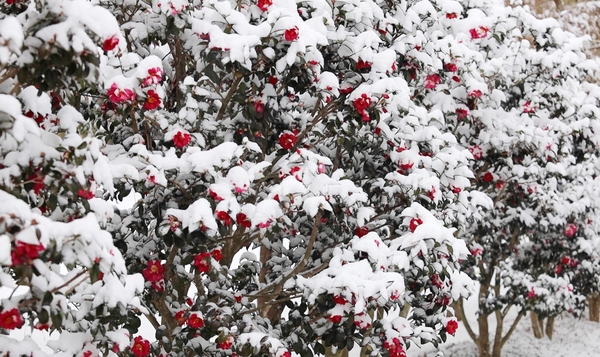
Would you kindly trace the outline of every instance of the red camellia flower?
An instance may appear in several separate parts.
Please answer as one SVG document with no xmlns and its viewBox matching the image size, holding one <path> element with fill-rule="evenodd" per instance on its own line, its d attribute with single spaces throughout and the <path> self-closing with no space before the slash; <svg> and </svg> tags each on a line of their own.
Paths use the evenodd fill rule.
<svg viewBox="0 0 600 357">
<path fill-rule="evenodd" d="M 457 116 L 458 121 L 459 120 L 466 118 L 468 115 L 468 110 L 459 108 L 458 110 L 457 108 L 455 112 Z"/>
<path fill-rule="evenodd" d="M 482 158 L 483 154 L 483 150 L 478 146 L 473 146 L 468 149 L 471 153 L 476 161 Z"/>
<path fill-rule="evenodd" d="M 299 30 L 297 26 L 294 27 L 286 30 L 285 29 L 284 36 L 286 41 L 290 41 L 290 42 L 294 41 L 298 38 L 299 34 Z"/>
<path fill-rule="evenodd" d="M 531 298 L 532 299 L 536 297 L 536 295 L 534 287 L 532 287 L 528 292 L 528 298 Z"/>
<path fill-rule="evenodd" d="M 454 336 L 458 328 L 458 322 L 455 320 L 451 320 L 447 322 L 446 327 L 446 331 L 450 334 Z"/>
<path fill-rule="evenodd" d="M 285 132 L 284 134 L 283 132 L 279 138 L 279 142 L 282 148 L 287 150 L 291 150 L 294 146 L 297 140 L 297 139 L 296 135 L 290 132 Z"/>
<path fill-rule="evenodd" d="M 342 297 L 338 295 L 335 295 L 333 299 L 334 303 L 338 304 L 339 305 L 345 305 L 348 301 Z M 341 316 L 340 317 L 341 319 Z"/>
<path fill-rule="evenodd" d="M 427 76 L 425 80 L 425 87 L 428 89 L 433 89 L 439 84 L 441 79 L 439 75 L 437 74 L 431 74 Z"/>
<path fill-rule="evenodd" d="M 233 344 L 234 340 L 235 339 L 231 336 L 227 336 L 224 341 L 218 343 L 217 346 L 218 347 L 221 349 L 227 350 L 231 348 Z"/>
<path fill-rule="evenodd" d="M 456 194 L 460 193 L 463 190 L 459 187 L 455 186 L 450 186 L 451 191 Z"/>
<path fill-rule="evenodd" d="M 355 232 L 355 235 L 359 236 L 357 237 L 362 237 L 368 233 L 369 232 L 369 228 L 367 226 L 363 226 L 361 227 L 357 227 L 354 232 Z"/>
<path fill-rule="evenodd" d="M 468 93 L 468 96 L 472 97 L 479 98 L 483 95 L 482 94 L 481 90 L 473 90 Z"/>
<path fill-rule="evenodd" d="M 132 353 L 137 357 L 145 357 L 149 355 L 150 353 L 150 344 L 148 340 L 146 340 L 140 336 L 136 336 L 134 339 L 133 344 L 131 348 Z"/>
<path fill-rule="evenodd" d="M 195 256 L 193 265 L 197 268 L 200 273 L 208 273 L 210 270 L 210 263 L 207 258 L 209 258 L 210 254 L 206 252 L 201 253 Z"/>
<path fill-rule="evenodd" d="M 414 166 L 414 163 L 409 161 L 410 162 L 402 163 L 399 165 L 402 170 L 405 171 L 409 170 L 410 169 Z"/>
<path fill-rule="evenodd" d="M 492 173 L 491 172 L 487 172 L 483 175 L 482 180 L 487 183 L 494 181 L 494 177 Z"/>
<path fill-rule="evenodd" d="M 339 324 L 341 322 L 342 316 L 340 315 L 329 315 L 328 318 L 331 322 L 335 324 Z"/>
<path fill-rule="evenodd" d="M 189 318 L 187 322 L 190 327 L 195 329 L 202 328 L 204 325 L 204 321 L 199 313 L 191 313 Z"/>
<path fill-rule="evenodd" d="M 149 85 L 156 84 L 160 83 L 162 79 L 163 73 L 162 69 L 158 67 L 155 67 L 148 69 L 148 73 L 147 77 L 143 80 L 142 85 L 144 87 Z"/>
<path fill-rule="evenodd" d="M 210 252 L 210 256 L 218 262 L 222 259 L 222 253 L 221 249 L 214 249 L 214 250 Z"/>
<path fill-rule="evenodd" d="M 479 39 L 487 37 L 489 30 L 487 27 L 483 26 L 478 26 L 480 27 L 473 28 L 469 30 L 469 31 L 471 35 L 472 39 Z"/>
<path fill-rule="evenodd" d="M 21 265 L 26 262 L 30 263 L 32 259 L 36 259 L 39 257 L 39 253 L 45 249 L 41 243 L 37 245 L 29 244 L 25 243 L 21 241 L 17 241 L 15 248 L 11 252 L 12 266 L 17 266 Z"/>
<path fill-rule="evenodd" d="M 526 101 L 523 106 L 523 110 L 525 114 L 526 113 L 530 114 L 535 113 L 535 112 L 537 108 L 536 106 L 532 106 L 530 101 Z"/>
<path fill-rule="evenodd" d="M 12 308 L 14 309 L 7 310 L 0 313 L 0 328 L 5 328 L 3 329 L 11 330 L 16 328 L 20 328 L 24 323 L 24 321 L 17 308 Z"/>
<path fill-rule="evenodd" d="M 274 86 L 278 83 L 278 81 L 277 77 L 273 76 L 269 76 L 268 78 L 268 82 Z"/>
<path fill-rule="evenodd" d="M 245 214 L 240 212 L 236 216 L 236 222 L 239 226 L 240 225 L 245 228 L 251 228 L 252 224 Z"/>
<path fill-rule="evenodd" d="M 450 13 L 446 13 L 446 15 L 445 15 L 447 19 L 455 19 L 459 16 L 454 12 Z"/>
<path fill-rule="evenodd" d="M 565 228 L 564 232 L 567 237 L 573 237 L 576 233 L 578 229 L 576 225 L 572 223 L 569 223 Z"/>
<path fill-rule="evenodd" d="M 84 189 L 80 189 L 79 191 L 78 189 L 78 196 L 85 199 L 89 200 L 95 197 L 95 196 L 94 192 L 85 190 Z"/>
<path fill-rule="evenodd" d="M 112 50 L 117 46 L 119 42 L 119 38 L 115 35 L 113 35 L 105 40 L 103 43 L 102 47 L 105 52 L 111 51 Z"/>
<path fill-rule="evenodd" d="M 147 266 L 142 272 L 145 279 L 150 282 L 157 282 L 163 279 L 165 270 L 164 265 L 158 260 L 150 260 L 147 265 Z"/>
<path fill-rule="evenodd" d="M 147 94 L 148 97 L 143 105 L 143 108 L 147 110 L 153 110 L 159 107 L 161 103 L 161 100 L 158 94 L 153 90 L 149 90 Z"/>
<path fill-rule="evenodd" d="M 435 274 L 433 275 L 432 275 L 430 279 L 432 284 L 439 288 L 441 288 L 443 287 L 443 283 L 439 276 L 440 275 Z"/>
<path fill-rule="evenodd" d="M 253 105 L 257 113 L 261 114 L 264 113 L 264 103 L 260 100 L 256 100 L 258 101 L 254 101 Z"/>
<path fill-rule="evenodd" d="M 452 72 L 456 72 L 458 69 L 457 65 L 453 63 L 447 63 L 444 65 L 444 69 L 447 71 Z"/>
<path fill-rule="evenodd" d="M 182 148 L 188 145 L 191 140 L 191 137 L 189 133 L 184 133 L 180 131 L 179 131 L 174 135 L 173 139 L 174 145 L 178 148 Z"/>
<path fill-rule="evenodd" d="M 178 325 L 183 326 L 186 322 L 187 321 L 185 316 L 186 312 L 186 310 L 181 310 L 175 313 L 174 318 L 177 321 Z"/>
<path fill-rule="evenodd" d="M 367 94 L 363 93 L 361 96 L 353 101 L 353 105 L 359 114 L 361 114 L 371 105 L 372 101 L 372 100 Z"/>
<path fill-rule="evenodd" d="M 258 0 L 257 6 L 264 12 L 265 11 L 272 5 L 272 0 Z"/>
<path fill-rule="evenodd" d="M 383 347 L 388 350 L 389 357 L 406 357 L 406 354 L 400 341 L 397 337 L 394 337 L 391 342 L 391 343 L 387 341 L 384 342 Z"/>
<path fill-rule="evenodd" d="M 125 102 L 130 100 L 132 101 L 136 99 L 136 95 L 132 90 L 127 88 L 123 89 L 118 87 L 117 83 L 113 83 L 110 88 L 107 92 L 108 97 L 111 102 L 116 104 Z"/>
<path fill-rule="evenodd" d="M 418 226 L 419 226 L 424 222 L 419 218 L 415 218 L 417 217 L 413 218 L 412 218 L 409 224 L 409 227 L 410 231 L 414 233 L 414 232 Z"/>
<path fill-rule="evenodd" d="M 505 183 L 504 181 L 497 181 L 495 185 L 496 189 L 502 189 L 504 187 Z"/>
<path fill-rule="evenodd" d="M 372 62 L 363 61 L 362 59 L 359 59 L 356 65 L 356 70 L 370 70 L 372 65 Z"/>
<path fill-rule="evenodd" d="M 227 212 L 225 211 L 215 211 L 217 218 L 218 219 L 224 223 L 226 225 L 231 225 L 231 218 Z"/>
</svg>

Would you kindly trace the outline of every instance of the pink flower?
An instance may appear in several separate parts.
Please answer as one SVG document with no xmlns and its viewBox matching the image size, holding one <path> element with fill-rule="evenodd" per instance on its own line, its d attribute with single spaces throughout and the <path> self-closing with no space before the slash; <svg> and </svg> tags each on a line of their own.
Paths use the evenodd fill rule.
<svg viewBox="0 0 600 357">
<path fill-rule="evenodd" d="M 160 83 L 162 80 L 163 72 L 161 68 L 157 67 L 153 67 L 148 70 L 148 74 L 146 78 L 142 81 L 142 86 L 146 86 Z"/>
<path fill-rule="evenodd" d="M 253 105 L 257 113 L 262 114 L 264 111 L 264 103 L 260 100 L 256 100 L 258 101 L 254 101 Z"/>
<path fill-rule="evenodd" d="M 157 93 L 153 90 L 149 90 L 147 94 L 147 98 L 143 105 L 143 108 L 147 110 L 153 110 L 159 107 L 161 103 L 161 99 Z"/>
<path fill-rule="evenodd" d="M 479 98 L 482 96 L 482 92 L 479 90 L 473 90 L 468 93 L 468 96 L 472 97 Z"/>
<path fill-rule="evenodd" d="M 297 26 L 294 27 L 286 30 L 285 30 L 284 34 L 285 40 L 290 42 L 294 41 L 298 38 L 299 34 L 299 30 Z"/>
<path fill-rule="evenodd" d="M 135 100 L 136 98 L 135 92 L 128 88 L 122 89 L 118 87 L 117 83 L 113 83 L 110 88 L 107 92 L 108 97 L 111 102 L 116 104 L 125 102 L 129 100 Z"/>
<path fill-rule="evenodd" d="M 571 223 L 567 225 L 564 230 L 564 234 L 568 237 L 573 237 L 576 233 L 578 229 L 578 228 L 575 224 Z"/>
<path fill-rule="evenodd" d="M 526 113 L 530 114 L 535 113 L 535 112 L 537 108 L 536 106 L 532 106 L 530 101 L 526 101 L 523 106 L 523 112 Z"/>
<path fill-rule="evenodd" d="M 183 133 L 179 131 L 174 135 L 173 139 L 174 145 L 178 148 L 182 148 L 188 145 L 191 140 L 191 137 L 189 133 Z"/>
<path fill-rule="evenodd" d="M 483 150 L 478 146 L 473 146 L 468 149 L 471 153 L 476 161 L 482 158 L 483 154 Z"/>
<path fill-rule="evenodd" d="M 326 167 L 324 163 L 320 162 L 319 161 L 317 168 L 317 172 L 320 174 L 322 174 L 326 172 Z"/>
<path fill-rule="evenodd" d="M 468 110 L 459 108 L 455 110 L 456 115 L 458 120 L 461 120 L 467 117 L 468 115 Z"/>
<path fill-rule="evenodd" d="M 528 295 L 528 298 L 532 299 L 536 297 L 536 295 L 534 287 L 532 287 L 528 292 L 527 297 Z"/>
<path fill-rule="evenodd" d="M 105 40 L 104 41 L 102 47 L 105 52 L 111 51 L 112 50 L 117 46 L 119 42 L 119 38 L 115 35 L 113 35 Z"/>
<path fill-rule="evenodd" d="M 483 26 L 478 26 L 480 27 L 473 28 L 469 30 L 469 31 L 471 35 L 472 39 L 479 39 L 487 37 L 489 30 L 487 27 Z"/>
<path fill-rule="evenodd" d="M 431 74 L 427 76 L 425 80 L 425 87 L 428 89 L 435 89 L 435 87 L 439 84 L 441 79 L 439 75 L 437 74 Z"/>
</svg>

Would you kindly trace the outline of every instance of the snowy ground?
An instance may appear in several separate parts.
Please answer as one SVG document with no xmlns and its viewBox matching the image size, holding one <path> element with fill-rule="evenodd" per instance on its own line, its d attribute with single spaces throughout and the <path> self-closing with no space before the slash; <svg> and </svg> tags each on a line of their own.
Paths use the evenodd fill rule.
<svg viewBox="0 0 600 357">
<path fill-rule="evenodd" d="M 577 319 L 567 316 L 556 319 L 554 335 L 552 341 L 545 337 L 541 339 L 536 339 L 533 334 L 529 316 L 523 318 L 502 351 L 502 357 L 600 357 L 600 323 L 591 322 L 585 318 Z M 478 353 L 475 345 L 469 337 L 461 323 L 455 337 L 450 339 L 440 347 L 446 357 L 477 357 Z M 436 357 L 437 350 L 431 346 L 420 350 L 412 347 L 408 352 L 408 357 Z"/>
</svg>

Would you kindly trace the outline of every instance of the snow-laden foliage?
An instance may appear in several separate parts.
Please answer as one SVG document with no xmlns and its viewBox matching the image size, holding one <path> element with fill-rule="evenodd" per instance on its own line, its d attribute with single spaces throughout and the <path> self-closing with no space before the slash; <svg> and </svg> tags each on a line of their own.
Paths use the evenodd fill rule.
<svg viewBox="0 0 600 357">
<path fill-rule="evenodd" d="M 4 3 L 0 23 L 0 102 L 2 222 L 2 287 L 21 286 L 1 302 L 0 327 L 7 329 L 34 327 L 61 331 L 59 340 L 43 347 L 66 355 L 238 355 L 309 356 L 359 346 L 365 354 L 401 357 L 409 344 L 436 343 L 457 330 L 450 304 L 471 292 L 472 281 L 459 268 L 462 260 L 474 279 L 492 275 L 482 257 L 507 258 L 501 268 L 523 278 L 515 285 L 547 289 L 568 285 L 570 275 L 551 275 L 542 263 L 518 267 L 528 259 L 515 248 L 539 242 L 539 236 L 557 233 L 581 218 L 565 211 L 567 195 L 586 193 L 576 178 L 577 167 L 595 170 L 574 153 L 582 142 L 594 142 L 594 87 L 584 87 L 586 64 L 576 41 L 549 21 L 536 20 L 522 9 L 513 10 L 483 1 L 245 1 L 131 0 L 34 0 Z M 44 355 L 48 352 L 3 336 L 2 353 Z M 131 209 L 117 209 L 111 203 L 134 191 L 139 199 Z M 140 318 L 148 320 L 155 330 L 154 337 L 139 333 Z M 559 311 L 573 294 L 561 291 Z M 509 196 L 493 191 L 501 180 L 504 184 Z M 515 235 L 515 245 L 506 250 L 506 237 Z M 539 198 L 526 190 L 535 183 Z"/>
</svg>

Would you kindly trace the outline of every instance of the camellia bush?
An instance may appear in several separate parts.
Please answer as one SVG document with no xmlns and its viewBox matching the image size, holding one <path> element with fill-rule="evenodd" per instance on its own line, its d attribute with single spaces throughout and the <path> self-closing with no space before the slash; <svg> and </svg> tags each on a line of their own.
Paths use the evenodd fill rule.
<svg viewBox="0 0 600 357">
<path fill-rule="evenodd" d="M 364 355 L 403 357 L 408 346 L 444 341 L 459 325 L 450 304 L 473 292 L 473 280 L 461 271 L 461 262 L 475 280 L 497 268 L 482 261 L 494 253 L 488 246 L 514 233 L 513 222 L 526 216 L 498 210 L 495 175 L 503 175 L 512 195 L 533 179 L 542 189 L 555 173 L 565 180 L 553 202 L 563 204 L 575 172 L 580 114 L 593 121 L 579 69 L 585 63 L 552 23 L 538 22 L 521 10 L 514 12 L 489 4 L 451 1 L 41 0 L 4 2 L 0 19 L 0 353 L 14 355 L 44 356 L 53 353 L 77 356 L 302 356 L 341 353 L 359 347 Z M 553 137 L 565 171 L 513 167 L 508 162 L 516 149 L 543 151 Z M 41 347 L 30 337 L 19 343 L 10 334 L 13 330 L 49 330 L 57 335 Z M 531 288 L 544 273 L 516 268 L 520 260 L 506 257 L 507 268 L 534 276 Z M 580 216 L 558 215 L 549 228 L 561 231 Z M 130 208 L 117 209 L 114 203 L 133 193 L 136 201 Z M 561 72 L 545 57 L 556 50 Z M 497 221 L 487 214 L 500 211 L 512 220 Z M 548 275 L 549 284 L 557 287 L 558 276 Z M 139 329 L 143 319 L 153 328 Z"/>
<path fill-rule="evenodd" d="M 473 174 L 469 167 L 470 152 L 446 129 L 443 112 L 417 103 L 414 92 L 431 90 L 429 82 L 417 80 L 417 72 L 440 70 L 452 60 L 450 52 L 419 51 L 443 26 L 424 4 L 373 2 L 326 2 L 132 1 L 39 0 L 4 2 L 0 23 L 1 193 L 2 295 L 0 315 L 1 354 L 42 356 L 53 353 L 87 357 L 103 355 L 158 356 L 310 355 L 346 351 L 356 346 L 373 355 L 404 356 L 409 344 L 438 343 L 459 326 L 448 305 L 472 292 L 472 282 L 458 267 L 469 253 L 464 241 L 455 237 L 455 227 L 477 217 L 480 205 L 490 206 L 485 194 L 468 191 Z M 9 333 L 18 329 L 55 332 L 51 340 L 39 347 L 29 336 L 19 343 Z M 136 201 L 130 209 L 117 209 L 114 203 L 134 191 Z M 153 331 L 139 330 L 144 318 Z"/>
<path fill-rule="evenodd" d="M 481 285 L 478 294 L 479 308 L 475 326 L 465 320 L 465 327 L 478 346 L 480 356 L 498 356 L 522 317 L 530 312 L 534 329 L 541 338 L 544 318 L 547 323 L 546 333 L 551 339 L 553 318 L 566 311 L 580 316 L 585 304 L 585 296 L 596 290 L 597 230 L 593 224 L 597 210 L 597 161 L 600 123 L 598 119 L 598 86 L 588 82 L 597 69 L 596 63 L 585 59 L 583 41 L 563 31 L 554 19 L 538 20 L 521 7 L 511 8 L 492 2 L 484 2 L 476 8 L 466 9 L 458 18 L 469 24 L 476 24 L 464 46 L 476 53 L 465 51 L 457 61 L 458 81 L 445 80 L 437 84 L 451 88 L 449 92 L 423 99 L 433 104 L 442 101 L 440 97 L 463 105 L 456 109 L 458 119 L 449 125 L 460 143 L 469 148 L 473 155 L 472 170 L 476 173 L 475 188 L 488 194 L 493 201 L 493 209 L 484 211 L 484 217 L 458 234 L 467 241 L 472 254 L 464 265 L 465 271 Z M 472 83 L 467 92 L 455 83 Z M 459 302 L 458 315 L 468 315 Z M 462 32 L 458 25 L 455 33 Z"/>
</svg>

